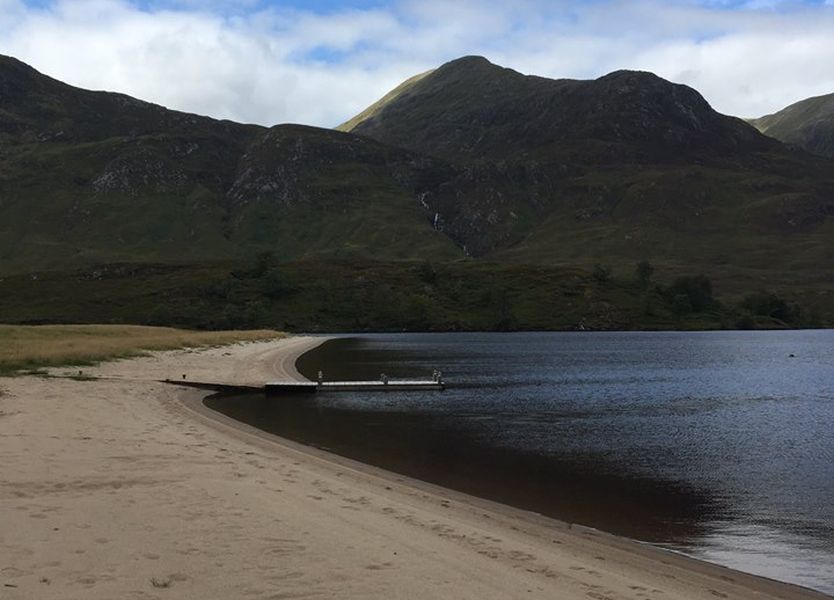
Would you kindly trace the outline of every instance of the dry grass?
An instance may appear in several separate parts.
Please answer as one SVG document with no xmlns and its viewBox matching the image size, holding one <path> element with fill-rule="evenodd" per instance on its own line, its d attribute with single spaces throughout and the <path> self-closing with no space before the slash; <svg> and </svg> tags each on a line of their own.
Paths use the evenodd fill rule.
<svg viewBox="0 0 834 600">
<path fill-rule="evenodd" d="M 0 374 L 10 374 L 47 367 L 71 365 L 90 365 L 103 361 L 140 355 L 147 351 L 212 346 L 237 342 L 280 338 L 286 335 L 272 330 L 206 332 L 157 327 L 96 325 L 16 326 L 0 325 Z"/>
</svg>

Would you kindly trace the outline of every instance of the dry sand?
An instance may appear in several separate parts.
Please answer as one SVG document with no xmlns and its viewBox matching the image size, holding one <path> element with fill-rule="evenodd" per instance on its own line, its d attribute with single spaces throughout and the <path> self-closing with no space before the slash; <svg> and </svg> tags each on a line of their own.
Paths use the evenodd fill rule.
<svg viewBox="0 0 834 600">
<path fill-rule="evenodd" d="M 321 340 L 298 337 L 271 343 L 251 343 L 210 350 L 155 353 L 152 357 L 115 362 L 87 371 L 113 379 L 92 381 L 31 378 L 0 379 L 0 596 L 3 600 L 44 599 L 430 598 L 667 599 L 823 598 L 827 596 L 678 556 L 638 543 L 456 493 L 274 438 L 211 413 L 198 402 L 202 393 L 151 381 L 168 376 L 252 384 L 282 377 L 296 377 L 294 357 Z"/>
</svg>

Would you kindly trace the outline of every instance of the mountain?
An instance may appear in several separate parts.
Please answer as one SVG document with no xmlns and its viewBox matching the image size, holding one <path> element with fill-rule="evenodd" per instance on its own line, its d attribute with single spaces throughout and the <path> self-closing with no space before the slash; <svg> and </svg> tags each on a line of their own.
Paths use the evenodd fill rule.
<svg viewBox="0 0 834 600">
<path fill-rule="evenodd" d="M 23 321 L 62 313 L 34 310 L 64 288 L 81 295 L 96 280 L 94 303 L 145 293 L 135 277 L 154 277 L 154 290 L 166 290 L 173 277 L 186 283 L 177 297 L 190 317 L 177 322 L 211 326 L 241 322 L 216 318 L 217 307 L 233 306 L 232 314 L 260 314 L 246 322 L 264 323 L 261 303 L 293 312 L 284 319 L 315 328 L 371 306 L 386 319 L 366 313 L 356 327 L 433 325 L 438 317 L 412 318 L 413 314 L 430 315 L 442 287 L 447 310 L 443 327 L 509 327 L 512 303 L 523 304 L 526 326 L 562 327 L 563 320 L 539 318 L 555 299 L 532 288 L 559 290 L 564 315 L 579 315 L 575 322 L 627 327 L 646 319 L 637 312 L 648 298 L 637 288 L 604 288 L 609 277 L 590 278 L 595 263 L 629 275 L 638 261 L 649 260 L 663 281 L 685 274 L 706 273 L 728 294 L 740 295 L 766 286 L 824 300 L 834 278 L 831 232 L 834 227 L 834 162 L 765 136 L 744 121 L 716 113 L 697 91 L 644 72 L 619 71 L 591 81 L 555 80 L 523 75 L 476 57 L 466 57 L 413 77 L 336 130 L 288 124 L 262 128 L 183 113 L 114 93 L 81 90 L 52 79 L 13 58 L 0 57 L 0 282 L 19 287 L 35 276 L 26 304 L 7 307 Z M 279 264 L 294 265 L 287 278 L 304 279 L 305 301 L 274 300 L 292 287 L 278 276 L 259 281 Z M 202 310 L 191 294 L 213 298 L 208 319 L 194 317 Z M 665 327 L 676 314 L 670 304 L 652 326 Z M 439 283 L 433 265 L 452 265 L 448 282 Z M 611 317 L 612 305 L 627 302 L 630 317 Z M 211 289 L 200 287 L 201 273 L 212 273 Z M 271 258 L 260 266 L 241 268 L 257 256 Z M 100 296 L 112 280 L 127 286 Z M 348 280 L 334 262 L 352 264 Z M 137 306 L 156 306 L 156 298 L 145 298 Z M 40 287 L 48 270 L 54 287 Z M 672 302 L 656 290 L 657 302 Z M 350 307 L 336 313 L 334 302 Z M 465 322 L 470 311 L 481 319 Z"/>
<path fill-rule="evenodd" d="M 432 227 L 432 215 L 414 198 L 449 177 L 449 168 L 440 162 L 345 133 L 288 124 L 269 128 L 216 120 L 170 110 L 119 94 L 81 90 L 51 79 L 15 59 L 0 56 L 0 273 L 118 261 L 192 261 L 243 258 L 260 251 L 271 251 L 285 259 L 324 255 L 448 259 L 464 255 L 461 249 Z"/>
<path fill-rule="evenodd" d="M 829 246 L 824 233 L 834 212 L 834 173 L 831 162 L 791 149 L 764 135 L 740 119 L 719 114 L 694 90 L 643 72 L 618 71 L 592 81 L 555 80 L 523 75 L 476 57 L 464 57 L 410 81 L 340 128 L 345 131 L 453 162 L 467 173 L 455 185 L 472 192 L 451 202 L 444 198 L 423 197 L 450 235 L 474 254 L 515 261 L 587 265 L 596 261 L 629 263 L 644 257 L 713 272 L 739 271 L 780 270 L 780 277 L 801 264 L 831 266 Z"/>
<path fill-rule="evenodd" d="M 618 71 L 592 81 L 554 80 L 525 75 L 494 65 L 482 57 L 463 57 L 405 83 L 363 113 L 339 128 L 416 151 L 455 160 L 506 160 L 524 161 L 547 159 L 580 160 L 598 163 L 692 161 L 765 150 L 777 146 L 738 119 L 717 114 L 694 89 L 670 83 L 648 72 Z"/>
<path fill-rule="evenodd" d="M 786 143 L 796 145 L 811 153 L 834 158 L 834 93 L 822 96 L 809 98 L 793 104 L 776 113 L 756 119 L 751 119 L 750 123 L 763 133 Z"/>
</svg>

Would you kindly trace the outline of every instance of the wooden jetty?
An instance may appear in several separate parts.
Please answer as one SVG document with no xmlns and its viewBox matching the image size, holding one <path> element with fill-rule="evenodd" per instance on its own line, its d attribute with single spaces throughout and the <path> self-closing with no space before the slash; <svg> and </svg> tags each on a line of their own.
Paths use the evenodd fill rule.
<svg viewBox="0 0 834 600">
<path fill-rule="evenodd" d="M 376 391 L 382 392 L 403 391 L 441 391 L 445 389 L 445 384 L 440 380 L 395 380 L 383 379 L 371 381 L 338 381 L 308 382 L 289 382 L 279 381 L 266 383 L 264 390 L 267 394 L 302 393 Z"/>
<path fill-rule="evenodd" d="M 165 383 L 224 393 L 264 393 L 271 395 L 328 392 L 349 392 L 372 391 L 386 392 L 405 391 L 441 391 L 445 389 L 445 385 L 439 372 L 431 379 L 427 380 L 405 379 L 390 379 L 384 376 L 378 380 L 366 381 L 281 381 L 266 382 L 263 386 L 238 385 L 210 382 L 202 382 L 187 380 L 166 379 L 161 381 Z"/>
</svg>

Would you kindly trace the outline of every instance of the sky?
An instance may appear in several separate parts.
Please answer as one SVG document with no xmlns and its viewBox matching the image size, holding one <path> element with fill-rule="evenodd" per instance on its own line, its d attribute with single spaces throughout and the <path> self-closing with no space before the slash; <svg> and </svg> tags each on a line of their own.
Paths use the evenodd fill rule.
<svg viewBox="0 0 834 600">
<path fill-rule="evenodd" d="M 464 55 L 483 55 L 494 63 L 525 73 L 557 78 L 595 78 L 617 69 L 642 69 L 697 88 L 719 112 L 745 117 L 765 115 L 806 97 L 834 92 L 834 0 L 496 0 L 129 0 L 0 0 L 0 54 L 12 55 L 48 75 L 79 87 L 121 92 L 179 110 L 265 125 L 289 122 L 332 127 L 350 118 L 407 78 Z"/>
</svg>

